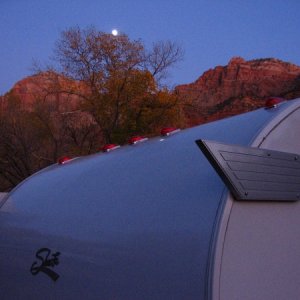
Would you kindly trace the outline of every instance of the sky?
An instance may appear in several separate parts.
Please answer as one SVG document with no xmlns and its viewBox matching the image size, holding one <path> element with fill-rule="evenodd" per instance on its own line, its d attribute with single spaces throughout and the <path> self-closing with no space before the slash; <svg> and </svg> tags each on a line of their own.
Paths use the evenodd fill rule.
<svg viewBox="0 0 300 300">
<path fill-rule="evenodd" d="M 0 0 L 0 96 L 9 91 L 17 81 L 33 74 L 32 67 L 34 61 L 46 64 L 53 53 L 55 43 L 59 38 L 62 31 L 74 26 L 78 26 L 83 29 L 92 25 L 98 30 L 110 33 L 114 28 L 134 39 L 141 39 L 149 49 L 154 42 L 170 40 L 180 45 L 184 51 L 184 59 L 171 70 L 168 82 L 169 86 L 193 82 L 206 71 L 220 65 L 227 65 L 230 59 L 235 56 L 240 56 L 247 60 L 273 57 L 288 62 L 300 65 L 300 0 L 140 0 Z"/>
</svg>

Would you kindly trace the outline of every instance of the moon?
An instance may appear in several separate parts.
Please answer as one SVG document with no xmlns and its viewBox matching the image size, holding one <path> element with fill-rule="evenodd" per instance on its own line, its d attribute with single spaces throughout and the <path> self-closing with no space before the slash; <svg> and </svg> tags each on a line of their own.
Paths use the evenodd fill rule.
<svg viewBox="0 0 300 300">
<path fill-rule="evenodd" d="M 117 29 L 113 29 L 111 33 L 112 33 L 113 36 L 117 36 L 119 33 Z"/>
</svg>

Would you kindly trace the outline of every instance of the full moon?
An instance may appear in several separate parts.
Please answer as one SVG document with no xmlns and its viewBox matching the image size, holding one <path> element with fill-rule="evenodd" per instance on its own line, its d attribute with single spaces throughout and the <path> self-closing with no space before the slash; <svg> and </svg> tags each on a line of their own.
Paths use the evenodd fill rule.
<svg viewBox="0 0 300 300">
<path fill-rule="evenodd" d="M 112 31 L 112 35 L 115 36 L 119 35 L 118 34 L 118 30 L 117 29 L 113 29 Z"/>
</svg>

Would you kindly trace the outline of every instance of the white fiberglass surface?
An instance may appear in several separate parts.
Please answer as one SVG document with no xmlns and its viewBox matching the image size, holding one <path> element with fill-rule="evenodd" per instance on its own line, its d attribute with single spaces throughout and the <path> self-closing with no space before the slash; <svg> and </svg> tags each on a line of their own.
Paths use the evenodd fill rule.
<svg viewBox="0 0 300 300">
<path fill-rule="evenodd" d="M 300 201 L 291 202 L 253 201 L 236 201 L 229 195 L 223 216 L 222 233 L 219 238 L 214 278 L 214 299 L 220 300 L 249 299 L 265 300 L 272 299 L 298 299 L 300 292 L 300 270 L 299 266 L 300 234 Z M 262 148 L 292 153 L 298 158 L 300 154 L 300 111 L 299 104 L 295 103 L 285 113 L 275 118 L 272 123 L 264 129 L 254 142 L 255 146 Z"/>
<path fill-rule="evenodd" d="M 77 159 L 66 164 L 53 166 L 29 178 L 13 191 L 0 210 L 0 244 L 2 245 L 0 258 L 5 261 L 9 271 L 0 275 L 6 291 L 12 285 L 17 275 L 21 284 L 10 290 L 11 295 L 17 296 L 26 290 L 29 295 L 35 295 L 41 290 L 36 287 L 36 281 L 41 282 L 47 298 L 70 295 L 69 298 L 88 295 L 92 298 L 100 295 L 100 299 L 164 299 L 168 297 L 174 299 L 204 299 L 207 292 L 207 268 L 210 255 L 212 237 L 224 186 L 197 146 L 194 140 L 207 139 L 243 145 L 249 145 L 258 132 L 279 112 L 284 109 L 285 104 L 277 110 L 260 110 L 225 120 L 204 125 L 181 131 L 167 138 L 155 138 L 133 146 L 125 146 L 109 153 L 99 154 Z M 61 276 L 54 288 L 42 275 L 32 276 L 29 271 L 34 255 L 39 248 L 45 247 L 61 252 L 61 262 L 57 269 Z"/>
</svg>

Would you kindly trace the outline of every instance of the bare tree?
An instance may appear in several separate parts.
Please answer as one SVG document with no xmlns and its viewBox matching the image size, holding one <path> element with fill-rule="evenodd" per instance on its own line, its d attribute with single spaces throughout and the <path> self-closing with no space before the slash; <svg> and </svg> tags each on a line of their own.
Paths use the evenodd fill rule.
<svg viewBox="0 0 300 300">
<path fill-rule="evenodd" d="M 51 164 L 56 163 L 59 157 L 64 155 L 75 156 L 88 154 L 98 150 L 103 141 L 99 128 L 96 123 L 91 120 L 91 116 L 77 111 L 71 112 L 60 112 L 57 107 L 57 103 L 53 103 L 52 99 L 46 102 L 44 98 L 37 98 L 36 102 L 33 106 L 24 108 L 20 100 L 13 95 L 8 95 L 6 109 L 0 112 L 0 191 L 9 190 L 21 181 L 41 169 Z"/>
<path fill-rule="evenodd" d="M 146 58 L 146 65 L 149 69 L 158 82 L 160 82 L 168 76 L 168 72 L 169 68 L 176 64 L 179 61 L 183 59 L 183 52 L 182 48 L 175 43 L 170 41 L 161 41 L 154 44 L 152 50 L 148 54 Z"/>
</svg>

